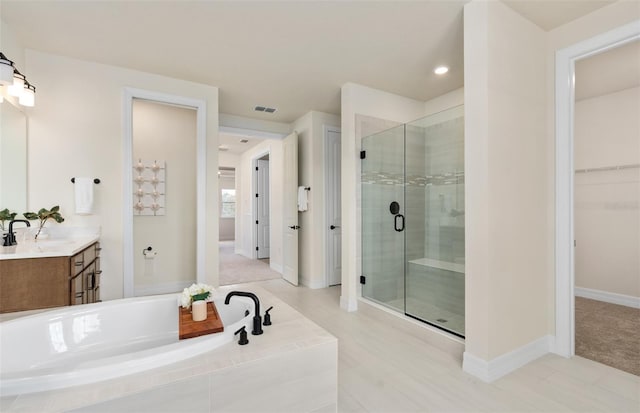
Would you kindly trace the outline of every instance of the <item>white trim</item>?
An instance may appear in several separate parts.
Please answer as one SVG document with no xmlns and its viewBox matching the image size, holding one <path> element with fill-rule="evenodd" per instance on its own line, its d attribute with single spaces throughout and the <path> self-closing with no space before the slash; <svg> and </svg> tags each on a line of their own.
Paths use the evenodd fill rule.
<svg viewBox="0 0 640 413">
<path fill-rule="evenodd" d="M 631 296 L 627 295 L 592 289 L 577 287 L 575 287 L 575 296 L 586 298 L 609 303 L 614 304 L 635 308 L 640 308 L 640 297 Z"/>
<path fill-rule="evenodd" d="M 340 298 L 340 307 L 348 312 L 352 312 L 357 311 L 358 307 L 357 299 L 351 299 L 347 296 L 341 295 Z"/>
<path fill-rule="evenodd" d="M 276 133 L 274 132 L 269 132 L 258 130 L 248 129 L 233 127 L 223 126 L 219 126 L 219 132 L 230 135 L 239 136 L 245 136 L 258 138 L 269 139 L 276 139 L 281 140 L 289 134 Z"/>
<path fill-rule="evenodd" d="M 272 262 L 270 262 L 270 268 L 275 271 L 281 274 L 283 273 L 283 269 L 282 265 L 277 264 Z"/>
<path fill-rule="evenodd" d="M 425 329 L 456 342 L 461 343 L 465 343 L 465 339 L 462 338 L 446 331 L 410 317 L 403 313 L 392 309 L 367 298 L 360 296 L 358 300 L 367 305 L 384 312 L 397 318 L 408 322 L 419 328 Z M 366 309 L 368 307 L 364 306 L 362 308 Z"/>
<path fill-rule="evenodd" d="M 555 341 L 554 352 L 565 357 L 572 357 L 575 353 L 574 333 L 575 329 L 574 298 L 574 229 L 573 208 L 574 196 L 573 179 L 574 175 L 573 154 L 574 114 L 575 101 L 574 92 L 575 61 L 617 47 L 640 38 L 640 19 L 626 25 L 583 41 L 561 50 L 557 51 L 555 66 L 556 143 L 555 208 L 555 250 L 556 262 L 555 268 L 556 314 Z"/>
<path fill-rule="evenodd" d="M 190 281 L 181 281 L 158 284 L 140 286 L 134 288 L 134 293 L 136 297 L 141 296 L 156 295 L 161 294 L 180 293 L 183 289 L 188 287 L 196 281 L 192 280 Z"/>
<path fill-rule="evenodd" d="M 329 193 L 330 186 L 329 185 L 329 171 L 332 166 L 329 161 L 328 154 L 327 141 L 329 132 L 333 132 L 341 134 L 341 128 L 334 126 L 323 124 L 323 156 L 324 178 L 324 186 L 323 190 L 325 200 L 323 220 L 323 230 L 322 230 L 324 250 L 324 265 L 325 269 L 324 278 L 324 287 L 330 286 L 329 276 L 330 272 L 330 240 L 329 234 L 327 230 L 330 226 L 329 219 L 329 206 L 330 202 Z M 341 163 L 341 159 L 337 159 L 336 161 Z M 315 287 L 319 289 L 323 287 Z"/>
<path fill-rule="evenodd" d="M 480 379 L 485 382 L 490 383 L 512 372 L 534 360 L 548 353 L 553 345 L 553 336 L 544 336 L 517 349 L 489 361 L 480 358 L 466 351 L 463 354 L 463 371 L 472 375 Z"/>
<path fill-rule="evenodd" d="M 300 284 L 310 289 L 319 289 L 327 287 L 327 286 L 324 280 L 318 280 L 316 279 L 315 281 L 307 277 L 300 276 Z"/>
<path fill-rule="evenodd" d="M 197 226 L 196 231 L 196 274 L 197 282 L 202 283 L 206 281 L 205 267 L 206 263 L 205 245 L 206 235 L 206 105 L 206 101 L 140 89 L 125 87 L 123 91 L 123 293 L 124 297 L 134 297 L 134 261 L 133 238 L 133 193 L 132 172 L 133 164 L 132 145 L 133 141 L 132 118 L 132 107 L 134 98 L 195 109 L 197 113 L 196 117 L 197 129 L 197 144 L 196 165 L 197 171 L 196 188 L 197 192 L 196 209 Z"/>
</svg>

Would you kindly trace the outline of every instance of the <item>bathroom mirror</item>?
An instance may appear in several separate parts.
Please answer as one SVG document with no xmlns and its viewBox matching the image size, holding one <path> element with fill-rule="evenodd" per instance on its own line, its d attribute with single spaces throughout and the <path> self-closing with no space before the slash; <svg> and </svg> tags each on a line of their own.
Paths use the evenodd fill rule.
<svg viewBox="0 0 640 413">
<path fill-rule="evenodd" d="M 13 105 L 9 100 L 5 99 L 0 105 L 0 210 L 6 208 L 21 215 L 27 208 L 27 119 L 25 113 L 18 107 Z"/>
</svg>

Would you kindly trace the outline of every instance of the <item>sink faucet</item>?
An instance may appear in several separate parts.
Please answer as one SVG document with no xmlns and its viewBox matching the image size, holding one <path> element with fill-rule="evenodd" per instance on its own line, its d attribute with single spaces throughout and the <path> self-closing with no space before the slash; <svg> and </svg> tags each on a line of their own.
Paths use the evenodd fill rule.
<svg viewBox="0 0 640 413">
<path fill-rule="evenodd" d="M 3 246 L 5 247 L 10 246 L 17 245 L 17 241 L 15 237 L 15 233 L 13 231 L 13 224 L 17 222 L 21 222 L 25 223 L 29 228 L 31 223 L 27 220 L 22 219 L 18 219 L 16 220 L 11 220 L 9 224 L 8 231 L 8 233 L 3 236 L 3 241 L 4 239 Z"/>
<path fill-rule="evenodd" d="M 231 297 L 236 296 L 249 297 L 254 301 L 255 309 L 253 320 L 253 326 L 252 335 L 260 335 L 263 333 L 262 326 L 262 321 L 260 313 L 260 305 L 258 297 L 254 294 L 249 292 L 233 291 L 228 293 L 225 299 L 225 304 L 228 305 L 230 301 Z"/>
</svg>

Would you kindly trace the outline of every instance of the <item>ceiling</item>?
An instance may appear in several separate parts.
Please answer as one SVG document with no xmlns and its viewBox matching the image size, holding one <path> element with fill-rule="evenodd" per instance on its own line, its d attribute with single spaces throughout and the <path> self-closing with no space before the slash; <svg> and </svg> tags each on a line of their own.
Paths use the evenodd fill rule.
<svg viewBox="0 0 640 413">
<path fill-rule="evenodd" d="M 586 99 L 620 91 L 634 87 L 640 87 L 640 41 L 633 41 L 617 48 L 577 61 L 575 67 L 575 100 L 581 100 Z"/>
<path fill-rule="evenodd" d="M 219 148 L 223 147 L 228 149 L 220 151 L 230 154 L 238 155 L 253 147 L 257 145 L 264 140 L 264 138 L 247 136 L 243 136 L 239 135 L 220 132 L 219 135 Z M 249 142 L 241 142 L 241 140 L 246 140 Z"/>
<path fill-rule="evenodd" d="M 213 85 L 220 88 L 220 112 L 253 118 L 289 123 L 311 110 L 340 114 L 340 87 L 347 82 L 353 82 L 424 101 L 463 86 L 463 39 L 462 24 L 463 6 L 469 0 L 425 1 L 61 1 L 21 1 L 1 0 L 0 14 L 27 48 Z M 611 1 L 522 0 L 505 2 L 511 7 L 545 29 L 556 27 L 605 5 Z M 444 76 L 433 75 L 433 69 L 443 63 L 452 69 Z M 255 105 L 277 108 L 273 115 L 253 111 Z"/>
</svg>

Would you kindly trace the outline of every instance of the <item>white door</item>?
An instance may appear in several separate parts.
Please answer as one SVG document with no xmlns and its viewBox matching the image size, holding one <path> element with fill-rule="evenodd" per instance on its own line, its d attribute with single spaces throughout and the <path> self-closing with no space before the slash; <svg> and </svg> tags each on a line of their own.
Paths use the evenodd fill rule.
<svg viewBox="0 0 640 413">
<path fill-rule="evenodd" d="M 327 213 L 327 244 L 326 255 L 327 281 L 328 285 L 334 285 L 341 284 L 342 273 L 341 268 L 341 156 L 341 135 L 339 130 L 335 129 L 326 129 L 325 134 L 326 205 Z"/>
<path fill-rule="evenodd" d="M 256 225 L 257 229 L 257 259 L 270 258 L 270 244 L 269 240 L 270 234 L 269 207 L 269 161 L 260 159 L 256 161 L 257 185 L 256 193 L 257 213 Z"/>
<path fill-rule="evenodd" d="M 284 162 L 284 180 L 283 184 L 284 202 L 283 208 L 284 218 L 283 265 L 283 279 L 294 285 L 298 286 L 298 215 L 297 204 L 298 170 L 298 140 L 297 133 L 294 132 L 285 138 L 283 142 Z"/>
</svg>

